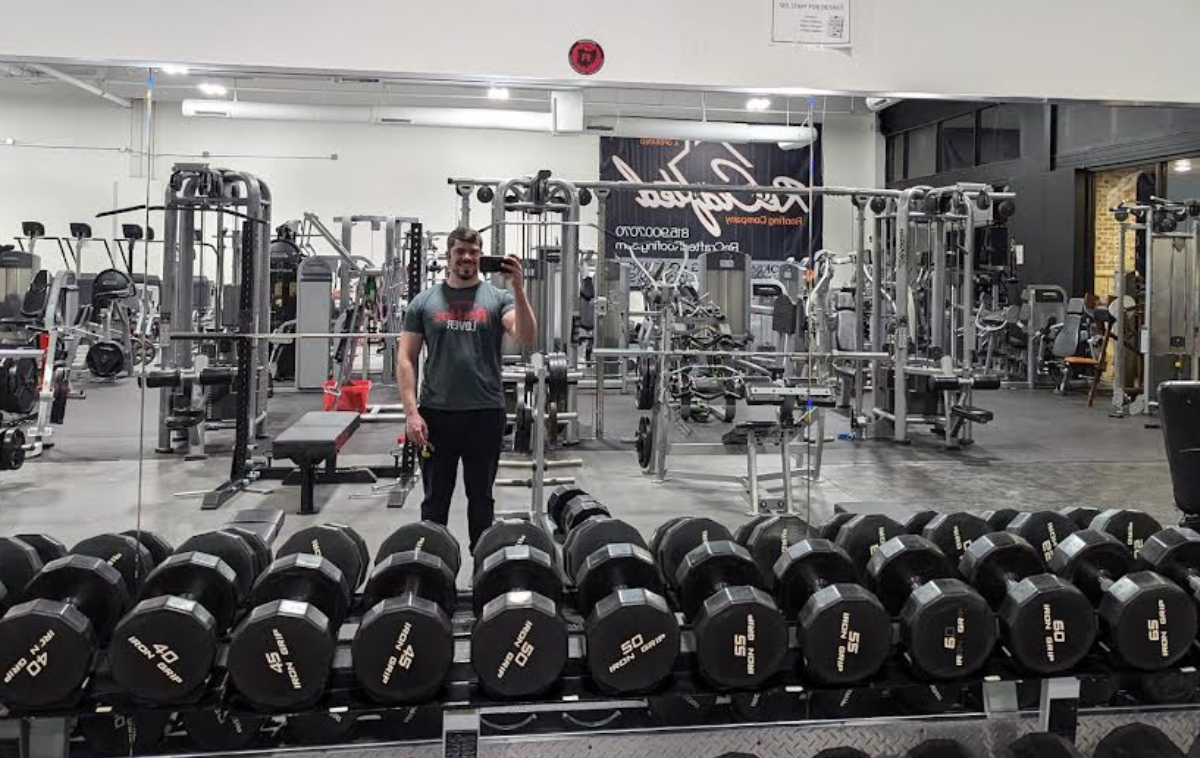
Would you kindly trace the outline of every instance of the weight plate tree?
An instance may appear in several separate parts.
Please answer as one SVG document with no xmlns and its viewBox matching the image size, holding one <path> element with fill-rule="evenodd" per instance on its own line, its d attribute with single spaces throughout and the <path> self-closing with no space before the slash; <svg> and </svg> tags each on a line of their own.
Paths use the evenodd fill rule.
<svg viewBox="0 0 1200 758">
<path fill-rule="evenodd" d="M 277 558 L 255 583 L 250 599 L 253 609 L 234 630 L 229 647 L 228 666 L 234 687 L 256 705 L 265 708 L 297 708 L 313 704 L 322 695 L 329 677 L 337 630 L 344 619 L 351 599 L 351 583 L 364 566 L 359 546 L 347 527 L 327 524 L 300 530 L 284 546 L 298 551 L 305 546 L 322 554 L 297 552 Z"/>
<path fill-rule="evenodd" d="M 672 523 L 655 536 L 656 559 L 665 576 L 670 579 L 684 615 L 692 621 L 696 638 L 696 661 L 700 675 L 713 686 L 723 690 L 760 686 L 777 672 L 787 652 L 788 634 L 786 623 L 773 598 L 764 591 L 764 582 L 750 553 L 735 542 L 726 528 L 710 519 L 682 518 Z"/>
<path fill-rule="evenodd" d="M 1005 646 L 1022 669 L 1036 674 L 1051 675 L 1071 670 L 1084 658 L 1093 645 L 1097 632 L 1097 623 L 1091 603 L 1078 589 L 1061 578 L 1047 572 L 1038 551 L 1022 538 L 1008 532 L 994 532 L 971 543 L 960 563 L 960 574 L 983 595 L 998 612 Z"/>
<path fill-rule="evenodd" d="M 413 703 L 428 699 L 440 690 L 453 660 L 454 644 L 451 620 L 456 598 L 455 579 L 461 560 L 459 544 L 446 528 L 433 522 L 423 521 L 402 526 L 386 539 L 376 558 L 376 565 L 365 587 L 363 606 L 368 609 L 362 619 L 352 645 L 354 672 L 359 685 L 376 701 L 388 703 Z"/>
<path fill-rule="evenodd" d="M 1089 529 L 1074 532 L 1056 548 L 1049 564 L 1050 570 L 1076 585 L 1097 606 L 1102 630 L 1114 657 L 1122 663 L 1136 669 L 1147 671 L 1165 668 L 1177 662 L 1193 644 L 1197 630 L 1196 607 L 1180 588 L 1159 574 L 1149 571 L 1134 571 L 1134 558 L 1119 539 L 1107 534 Z"/>
<path fill-rule="evenodd" d="M 86 681 L 98 643 L 108 639 L 116 623 L 129 606 L 129 596 L 120 572 L 101 559 L 82 555 L 69 555 L 44 566 L 22 593 L 27 601 L 10 609 L 0 622 L 0 700 L 17 708 L 45 707 L 62 703 Z"/>
<path fill-rule="evenodd" d="M 912 668 L 920 675 L 935 679 L 951 679 L 966 676 L 978 670 L 986 661 L 994 645 L 996 633 L 994 617 L 986 601 L 974 590 L 953 576 L 954 572 L 944 554 L 930 541 L 914 535 L 900 535 L 885 542 L 868 562 L 867 571 L 877 595 L 891 613 L 899 614 L 902 636 Z"/>
<path fill-rule="evenodd" d="M 475 552 L 476 568 L 473 583 L 473 602 L 476 620 L 471 639 L 471 660 L 481 686 L 494 696 L 508 698 L 532 696 L 546 690 L 557 681 L 567 660 L 567 625 L 559 613 L 563 588 L 562 577 L 553 557 L 555 548 L 547 533 L 527 521 L 501 521 L 488 528 L 478 539 Z"/>
</svg>

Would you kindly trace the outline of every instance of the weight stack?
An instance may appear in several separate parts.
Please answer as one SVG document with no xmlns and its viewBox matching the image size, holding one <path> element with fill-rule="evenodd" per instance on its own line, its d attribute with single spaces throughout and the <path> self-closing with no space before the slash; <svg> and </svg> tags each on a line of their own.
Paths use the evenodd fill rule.
<svg viewBox="0 0 1200 758">
<path fill-rule="evenodd" d="M 1158 399 L 1167 457 L 1172 480 L 1175 505 L 1184 515 L 1181 525 L 1194 529 L 1200 527 L 1200 382 L 1186 381 L 1163 382 L 1158 389 Z"/>
</svg>

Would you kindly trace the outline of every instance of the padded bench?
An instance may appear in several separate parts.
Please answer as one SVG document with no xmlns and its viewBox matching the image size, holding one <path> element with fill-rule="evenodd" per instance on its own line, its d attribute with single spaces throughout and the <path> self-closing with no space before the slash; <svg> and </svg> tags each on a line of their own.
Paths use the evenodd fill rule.
<svg viewBox="0 0 1200 758">
<path fill-rule="evenodd" d="M 358 412 L 333 412 L 311 411 L 306 413 L 274 439 L 272 446 L 272 456 L 292 460 L 299 470 L 284 477 L 284 484 L 299 484 L 301 488 L 301 515 L 315 514 L 314 491 L 316 483 L 373 483 L 378 480 L 371 471 L 365 469 L 337 470 L 337 455 L 360 426 L 360 418 Z M 327 470 L 318 476 L 317 468 L 323 461 Z"/>
</svg>

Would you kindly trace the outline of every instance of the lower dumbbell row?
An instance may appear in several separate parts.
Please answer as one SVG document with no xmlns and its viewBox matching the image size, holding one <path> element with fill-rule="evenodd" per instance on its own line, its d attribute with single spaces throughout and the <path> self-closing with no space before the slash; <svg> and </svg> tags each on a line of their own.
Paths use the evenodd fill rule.
<svg viewBox="0 0 1200 758">
<path fill-rule="evenodd" d="M 903 527 L 868 516 L 842 522 L 834 540 L 806 539 L 807 527 L 779 518 L 757 520 L 740 545 L 722 526 L 705 519 L 678 519 L 664 524 L 648 545 L 595 501 L 578 493 L 551 510 L 565 535 L 563 562 L 573 572 L 591 676 L 603 692 L 652 691 L 674 673 L 679 648 L 691 647 L 700 677 L 718 689 L 756 688 L 780 673 L 789 650 L 798 650 L 804 676 L 822 685 L 861 681 L 873 675 L 892 652 L 892 636 L 878 631 L 897 617 L 904 655 L 916 675 L 936 680 L 970 676 L 988 660 L 996 633 L 991 607 L 996 605 L 1010 655 L 1034 674 L 1070 670 L 1090 649 L 1095 632 L 1073 635 L 1079 642 L 1056 639 L 1087 623 L 1095 601 L 1114 657 L 1133 668 L 1155 669 L 1177 662 L 1195 638 L 1195 609 L 1179 587 L 1195 585 L 1194 535 L 1175 529 L 1144 543 L 1142 559 L 1167 573 L 1132 578 L 1124 544 L 1087 530 L 1055 547 L 1048 575 L 1028 541 L 1011 531 L 967 540 L 960 569 L 983 594 L 964 584 L 932 539 L 899 534 Z M 236 626 L 226 652 L 235 688 L 260 707 L 283 708 L 314 702 L 325 691 L 339 630 L 370 561 L 360 538 L 346 527 L 327 525 L 298 532 L 265 571 L 240 540 L 192 539 L 147 575 L 138 607 L 121 617 L 120 573 L 77 555 L 54 559 L 25 589 L 37 598 L 0 621 L 0 635 L 15 635 L 20 658 L 7 667 L 0 698 L 22 709 L 60 703 L 87 677 L 91 646 L 66 644 L 81 620 L 93 627 L 75 641 L 119 628 L 107 655 L 123 691 L 164 703 L 191 694 L 208 679 L 221 637 L 241 604 L 250 609 Z M 436 694 L 454 660 L 451 620 L 459 547 L 443 529 L 422 524 L 401 529 L 383 545 L 365 592 L 367 612 L 359 623 L 353 660 L 364 690 L 384 702 L 420 702 Z M 567 664 L 569 631 L 561 607 L 566 594 L 553 541 L 532 524 L 501 522 L 477 546 L 470 659 L 483 689 L 500 697 L 533 697 L 554 684 Z M 882 600 L 862 587 L 862 570 L 851 557 L 866 546 L 866 579 Z M 769 576 L 761 570 L 769 547 L 778 554 Z M 186 668 L 179 660 L 198 649 L 207 651 Z M 1074 614 L 1069 625 L 1054 616 L 1060 606 Z M 925 522 L 923 534 L 940 525 L 939 517 Z M 1038 655 L 1055 665 L 1037 669 Z"/>
</svg>

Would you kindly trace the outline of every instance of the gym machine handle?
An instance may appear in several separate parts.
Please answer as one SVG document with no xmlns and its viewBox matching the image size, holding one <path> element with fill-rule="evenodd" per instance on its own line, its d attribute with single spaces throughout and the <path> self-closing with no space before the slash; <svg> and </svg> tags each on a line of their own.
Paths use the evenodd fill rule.
<svg viewBox="0 0 1200 758">
<path fill-rule="evenodd" d="M 232 368 L 207 368 L 199 371 L 165 370 L 147 372 L 139 378 L 139 383 L 146 388 L 181 387 L 186 383 L 194 383 L 202 386 L 225 385 L 232 384 L 236 375 L 236 370 Z"/>
</svg>

